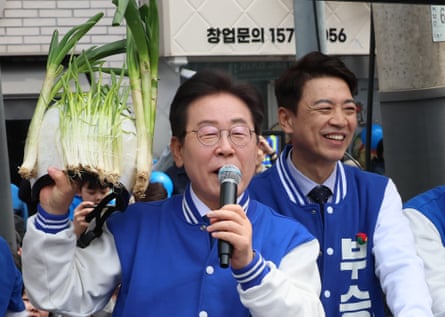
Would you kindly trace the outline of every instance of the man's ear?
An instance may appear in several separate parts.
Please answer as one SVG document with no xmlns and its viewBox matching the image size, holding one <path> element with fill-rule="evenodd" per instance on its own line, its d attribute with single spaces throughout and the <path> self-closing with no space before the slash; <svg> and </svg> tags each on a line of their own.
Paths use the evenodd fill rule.
<svg viewBox="0 0 445 317">
<path fill-rule="evenodd" d="M 293 122 L 294 114 L 288 109 L 283 107 L 279 107 L 278 112 L 278 121 L 282 129 L 285 133 L 292 133 L 293 131 Z"/>
<path fill-rule="evenodd" d="M 181 167 L 185 164 L 183 164 L 182 147 L 183 146 L 181 142 L 177 137 L 173 136 L 171 139 L 170 144 L 170 150 L 173 158 L 177 167 Z"/>
</svg>

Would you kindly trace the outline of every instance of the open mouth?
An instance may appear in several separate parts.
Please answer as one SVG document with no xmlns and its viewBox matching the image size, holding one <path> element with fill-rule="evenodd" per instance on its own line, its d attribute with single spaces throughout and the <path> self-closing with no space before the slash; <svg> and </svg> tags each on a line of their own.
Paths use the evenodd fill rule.
<svg viewBox="0 0 445 317">
<path fill-rule="evenodd" d="M 339 141 L 343 141 L 345 139 L 345 135 L 343 134 L 328 134 L 326 135 L 325 136 L 325 137 L 331 140 Z"/>
<path fill-rule="evenodd" d="M 212 174 L 216 175 L 217 178 L 219 174 L 219 171 L 221 167 L 218 168 L 212 171 Z"/>
</svg>

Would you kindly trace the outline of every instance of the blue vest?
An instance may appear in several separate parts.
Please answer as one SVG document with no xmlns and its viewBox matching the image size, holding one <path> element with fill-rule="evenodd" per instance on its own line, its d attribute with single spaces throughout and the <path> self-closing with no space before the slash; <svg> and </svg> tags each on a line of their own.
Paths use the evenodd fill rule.
<svg viewBox="0 0 445 317">
<path fill-rule="evenodd" d="M 271 207 L 282 214 L 296 219 L 308 228 L 311 233 L 319 240 L 321 250 L 318 262 L 322 284 L 321 300 L 327 317 L 342 316 L 349 312 L 353 316 L 366 312 L 373 316 L 384 316 L 384 301 L 379 281 L 374 272 L 375 268 L 375 262 L 372 252 L 375 227 L 380 208 L 388 181 L 387 177 L 362 171 L 357 168 L 348 166 L 338 163 L 336 183 L 331 202 L 324 205 L 324 213 L 322 218 L 319 205 L 311 202 L 302 192 L 291 175 L 285 160 L 291 148 L 287 146 L 272 167 L 254 177 L 250 184 L 249 191 L 251 197 Z M 367 243 L 359 244 L 358 233 L 364 233 L 367 237 Z"/>
<path fill-rule="evenodd" d="M 116 214 L 109 219 L 108 226 L 114 237 L 122 268 L 122 284 L 113 316 L 198 316 L 201 311 L 206 311 L 209 316 L 232 317 L 249 316 L 249 311 L 241 304 L 237 290 L 237 283 L 232 274 L 231 269 L 220 268 L 217 251 L 217 244 L 205 229 L 205 225 L 192 201 L 188 187 L 184 195 L 178 195 L 166 200 L 147 203 L 137 203 L 129 206 L 125 212 Z M 269 208 L 255 201 L 250 201 L 245 209 L 253 227 L 253 248 L 259 251 L 265 259 L 279 266 L 282 258 L 300 244 L 314 239 L 302 225 L 293 220 L 276 213 Z"/>
<path fill-rule="evenodd" d="M 404 205 L 404 208 L 412 208 L 417 210 L 423 214 L 434 224 L 440 234 L 442 241 L 442 243 L 445 247 L 445 186 L 438 186 L 414 197 L 406 202 Z"/>
</svg>

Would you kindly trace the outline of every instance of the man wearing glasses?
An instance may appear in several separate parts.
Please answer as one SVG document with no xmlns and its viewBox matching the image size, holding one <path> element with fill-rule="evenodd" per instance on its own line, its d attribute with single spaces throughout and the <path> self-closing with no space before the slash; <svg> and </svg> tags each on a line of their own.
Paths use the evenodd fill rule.
<svg viewBox="0 0 445 317">
<path fill-rule="evenodd" d="M 292 219 L 280 216 L 268 207 L 250 199 L 246 189 L 255 171 L 259 133 L 263 116 L 261 99 L 253 87 L 233 83 L 226 75 L 211 71 L 203 71 L 196 74 L 179 88 L 171 105 L 170 122 L 172 129 L 171 151 L 177 166 L 184 166 L 190 181 L 185 193 L 160 202 L 138 203 L 129 206 L 125 212 L 113 215 L 109 220 L 102 236 L 85 249 L 75 248 L 75 236 L 69 226 L 54 228 L 67 217 L 66 210 L 75 191 L 61 171 L 49 169 L 49 174 L 55 181 L 56 186 L 46 186 L 40 192 L 39 225 L 32 219 L 23 246 L 24 277 L 30 296 L 44 308 L 79 317 L 91 314 L 104 306 L 116 285 L 122 283 L 113 316 L 217 316 L 221 317 L 252 316 L 325 316 L 319 299 L 320 283 L 316 262 L 319 244 L 302 225 Z M 239 169 L 239 181 L 236 194 L 237 203 L 220 206 L 220 183 L 218 178 L 220 169 L 229 165 Z M 224 240 L 233 247 L 229 268 L 221 267 L 218 259 L 217 240 Z"/>
</svg>

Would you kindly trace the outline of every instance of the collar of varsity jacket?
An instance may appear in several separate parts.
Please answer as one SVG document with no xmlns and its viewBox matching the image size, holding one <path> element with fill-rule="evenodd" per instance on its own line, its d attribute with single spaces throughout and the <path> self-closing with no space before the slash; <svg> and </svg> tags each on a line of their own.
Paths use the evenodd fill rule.
<svg viewBox="0 0 445 317">
<path fill-rule="evenodd" d="M 185 189 L 182 201 L 182 209 L 184 217 L 187 222 L 191 224 L 198 224 L 202 223 L 202 218 L 200 213 L 196 205 L 193 200 L 191 193 L 191 187 L 189 184 Z M 238 197 L 237 203 L 242 206 L 243 210 L 247 213 L 248 208 L 250 200 L 248 193 L 244 192 L 240 197 Z"/>
<path fill-rule="evenodd" d="M 297 203 L 301 205 L 305 205 L 310 203 L 307 198 L 302 192 L 298 186 L 294 178 L 291 173 L 290 169 L 287 162 L 287 158 L 292 148 L 292 145 L 287 145 L 283 150 L 275 164 L 280 181 L 284 188 L 288 197 L 293 203 Z M 347 190 L 347 184 L 344 167 L 342 163 L 339 160 L 337 163 L 337 172 L 335 186 L 333 193 L 333 202 L 331 203 L 338 204 L 346 196 Z"/>
</svg>

